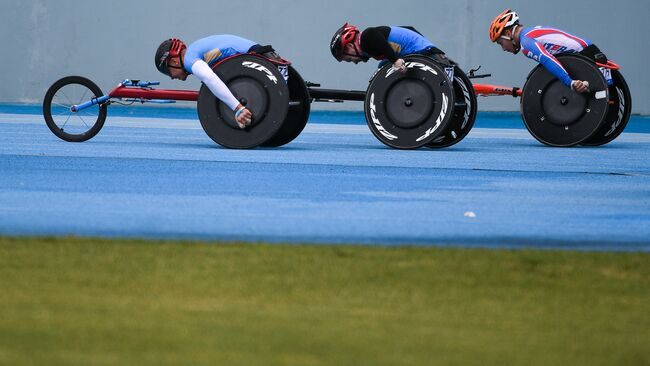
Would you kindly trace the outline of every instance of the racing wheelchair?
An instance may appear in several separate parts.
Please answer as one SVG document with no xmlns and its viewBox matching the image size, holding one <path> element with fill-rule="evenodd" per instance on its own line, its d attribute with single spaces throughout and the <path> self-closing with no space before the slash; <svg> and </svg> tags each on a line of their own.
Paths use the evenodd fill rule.
<svg viewBox="0 0 650 366">
<path fill-rule="evenodd" d="M 574 79 L 589 81 L 590 89 L 589 93 L 576 93 L 565 86 L 541 65 L 534 68 L 528 76 L 521 96 L 521 110 L 524 123 L 531 134 L 542 143 L 552 146 L 573 146 L 579 144 L 589 146 L 600 146 L 612 141 L 622 133 L 630 118 L 632 102 L 629 87 L 619 70 L 620 66 L 611 61 L 600 63 L 579 54 L 566 54 L 556 57 Z"/>
<path fill-rule="evenodd" d="M 197 111 L 202 128 L 213 141 L 227 148 L 252 148 L 258 146 L 276 147 L 289 143 L 299 135 L 306 125 L 310 109 L 309 95 L 304 81 L 288 60 L 272 58 L 256 53 L 248 53 L 225 58 L 213 66 L 213 70 L 226 84 L 241 104 L 250 108 L 254 116 L 251 126 L 241 130 L 236 124 L 233 112 L 217 99 L 204 84 L 199 91 L 153 89 L 160 82 L 125 79 L 107 94 L 103 94 L 100 88 L 89 79 L 78 76 L 68 76 L 57 81 L 47 90 L 43 104 L 43 114 L 48 127 L 57 137 L 70 142 L 81 142 L 91 139 L 101 130 L 106 119 L 108 106 L 114 103 L 126 104 L 139 103 L 173 103 L 180 100 L 197 102 Z"/>
<path fill-rule="evenodd" d="M 545 145 L 559 147 L 568 147 L 577 145 L 590 146 L 598 146 L 606 144 L 617 138 L 625 129 L 631 114 L 632 100 L 629 88 L 620 70 L 620 66 L 612 61 L 592 59 L 576 53 L 568 53 L 555 56 L 574 79 L 589 81 L 589 93 L 577 93 L 568 88 L 542 65 L 538 65 L 530 72 L 522 89 L 486 85 L 474 86 L 481 95 L 506 95 L 521 96 L 520 107 L 522 118 L 526 127 L 533 137 Z"/>
<path fill-rule="evenodd" d="M 394 69 L 390 63 L 385 64 L 373 74 L 365 91 L 322 89 L 319 84 L 308 84 L 309 93 L 314 101 L 337 102 L 346 100 L 353 101 L 363 101 L 367 125 L 377 139 L 388 146 L 399 149 L 413 149 L 421 147 L 440 148 L 451 146 L 461 141 L 473 127 L 477 112 L 477 99 L 470 78 L 475 77 L 483 77 L 487 75 L 467 75 L 454 62 L 437 60 L 424 55 L 414 54 L 403 57 L 407 71 L 401 72 Z"/>
</svg>

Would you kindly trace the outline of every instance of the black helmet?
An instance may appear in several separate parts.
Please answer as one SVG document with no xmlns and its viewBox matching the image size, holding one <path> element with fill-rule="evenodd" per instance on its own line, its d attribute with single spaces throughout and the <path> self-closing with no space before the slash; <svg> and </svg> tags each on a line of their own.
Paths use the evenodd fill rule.
<svg viewBox="0 0 650 366">
<path fill-rule="evenodd" d="M 168 62 L 170 58 L 174 57 L 179 56 L 182 50 L 186 48 L 186 46 L 180 39 L 172 38 L 161 43 L 156 52 L 155 57 L 155 64 L 157 69 L 162 73 L 170 77 L 168 66 Z"/>
</svg>

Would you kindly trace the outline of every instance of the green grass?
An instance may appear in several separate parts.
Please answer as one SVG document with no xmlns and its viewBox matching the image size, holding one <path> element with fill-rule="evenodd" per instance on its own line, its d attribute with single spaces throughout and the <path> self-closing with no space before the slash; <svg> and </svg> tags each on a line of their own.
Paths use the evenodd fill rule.
<svg viewBox="0 0 650 366">
<path fill-rule="evenodd" d="M 650 254 L 633 253 L 598 253 L 561 251 L 444 249 L 438 248 L 233 244 L 63 238 L 0 238 L 0 364 L 5 365 L 484 365 L 650 365 Z"/>
</svg>

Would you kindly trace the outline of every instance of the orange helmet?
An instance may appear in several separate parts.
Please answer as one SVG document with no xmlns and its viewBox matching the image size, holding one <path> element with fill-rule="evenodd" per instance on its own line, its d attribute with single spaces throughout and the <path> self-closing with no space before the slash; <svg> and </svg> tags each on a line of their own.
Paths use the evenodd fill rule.
<svg viewBox="0 0 650 366">
<path fill-rule="evenodd" d="M 494 42 L 499 38 L 504 30 L 505 29 L 519 23 L 519 18 L 516 12 L 515 12 L 510 9 L 506 9 L 495 18 L 491 24 L 489 28 L 489 36 L 491 41 Z"/>
</svg>

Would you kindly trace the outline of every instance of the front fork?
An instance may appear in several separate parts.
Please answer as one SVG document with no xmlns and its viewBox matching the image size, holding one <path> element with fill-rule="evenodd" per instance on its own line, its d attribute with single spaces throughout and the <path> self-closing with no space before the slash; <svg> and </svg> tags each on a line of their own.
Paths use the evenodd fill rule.
<svg viewBox="0 0 650 366">
<path fill-rule="evenodd" d="M 110 98 L 109 94 L 104 96 L 93 98 L 91 100 L 78 105 L 73 105 L 70 107 L 70 111 L 73 112 L 78 112 L 88 108 L 95 105 L 100 104 L 107 102 Z"/>
</svg>

